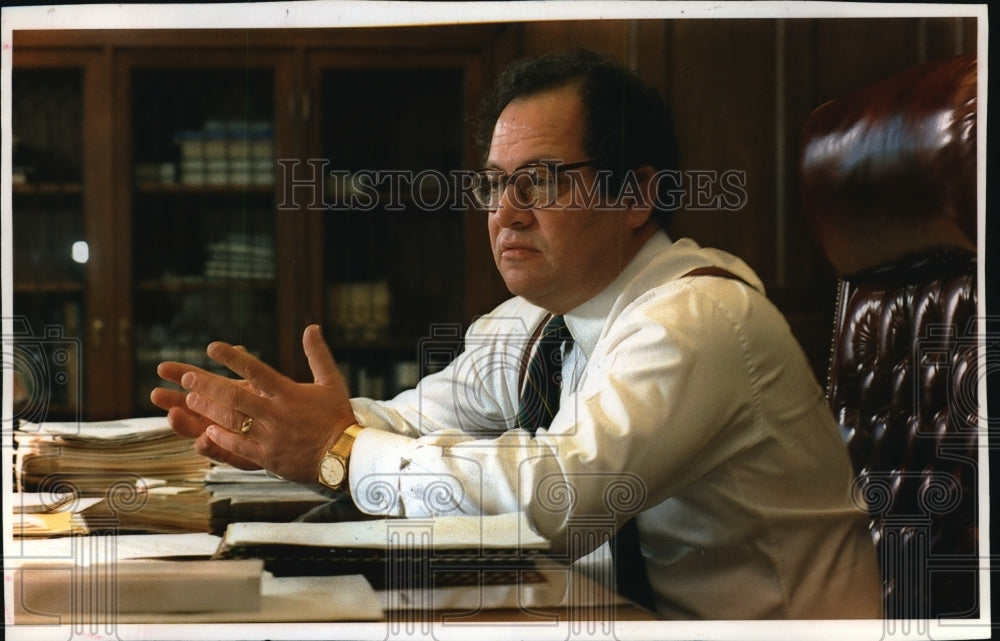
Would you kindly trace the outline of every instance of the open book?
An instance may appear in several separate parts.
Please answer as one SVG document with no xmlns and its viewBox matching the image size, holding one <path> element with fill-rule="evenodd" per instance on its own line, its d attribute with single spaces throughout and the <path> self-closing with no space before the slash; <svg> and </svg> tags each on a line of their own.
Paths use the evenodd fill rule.
<svg viewBox="0 0 1000 641">
<path fill-rule="evenodd" d="M 288 523 L 235 523 L 228 526 L 216 556 L 221 559 L 262 558 L 266 568 L 276 576 L 310 575 L 363 574 L 376 589 L 388 586 L 399 578 L 425 583 L 427 587 L 487 581 L 524 580 L 524 572 L 532 569 L 539 554 L 549 549 L 549 542 L 533 530 L 522 513 L 511 513 L 491 516 L 452 516 L 422 519 L 376 519 L 360 521 L 323 523 L 304 522 Z"/>
</svg>

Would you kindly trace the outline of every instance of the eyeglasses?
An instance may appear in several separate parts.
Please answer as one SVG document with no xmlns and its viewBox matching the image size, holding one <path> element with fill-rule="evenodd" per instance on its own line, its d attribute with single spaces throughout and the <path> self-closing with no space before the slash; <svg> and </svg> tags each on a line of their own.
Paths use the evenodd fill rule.
<svg viewBox="0 0 1000 641">
<path fill-rule="evenodd" d="M 544 161 L 525 165 L 517 168 L 510 175 L 499 169 L 482 169 L 473 174 L 473 193 L 479 206 L 485 210 L 492 211 L 499 208 L 500 202 L 509 185 L 513 184 L 515 188 L 513 204 L 519 208 L 538 208 L 551 207 L 560 194 L 566 171 L 595 164 L 591 159 L 578 162 L 563 164 L 553 161 Z"/>
</svg>

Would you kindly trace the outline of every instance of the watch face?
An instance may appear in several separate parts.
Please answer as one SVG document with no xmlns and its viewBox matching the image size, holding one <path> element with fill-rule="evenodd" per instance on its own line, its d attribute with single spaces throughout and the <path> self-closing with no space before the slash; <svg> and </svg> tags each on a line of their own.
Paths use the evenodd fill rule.
<svg viewBox="0 0 1000 641">
<path fill-rule="evenodd" d="M 332 487 L 338 487 L 343 481 L 346 475 L 346 471 L 344 462 L 332 456 L 327 456 L 322 459 L 320 466 L 320 480 L 325 484 Z"/>
</svg>

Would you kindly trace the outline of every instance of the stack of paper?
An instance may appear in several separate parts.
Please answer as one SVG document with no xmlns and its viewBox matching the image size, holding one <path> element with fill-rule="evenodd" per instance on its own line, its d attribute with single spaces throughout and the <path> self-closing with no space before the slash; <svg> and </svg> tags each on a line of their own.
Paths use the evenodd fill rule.
<svg viewBox="0 0 1000 641">
<path fill-rule="evenodd" d="M 211 494 L 213 513 L 216 517 L 227 522 L 248 521 L 280 522 L 294 520 L 315 507 L 330 501 L 330 497 L 319 493 L 308 486 L 295 483 L 270 475 L 263 470 L 249 471 L 240 470 L 227 465 L 215 464 L 205 477 L 207 491 Z"/>
<path fill-rule="evenodd" d="M 172 431 L 164 418 L 142 418 L 108 422 L 30 423 L 22 422 L 15 433 L 16 453 L 15 476 L 21 491 L 69 491 L 82 496 L 103 495 L 112 487 L 122 491 L 132 487 L 142 492 L 148 484 L 147 478 L 172 484 L 188 484 L 201 485 L 210 462 L 193 451 L 191 440 L 179 436 Z"/>
<path fill-rule="evenodd" d="M 221 561 L 184 561 L 139 560 L 92 564 L 82 568 L 71 561 L 56 563 L 49 561 L 23 564 L 14 571 L 14 594 L 16 602 L 24 605 L 25 609 L 56 614 L 78 614 L 81 594 L 86 590 L 90 599 L 98 602 L 95 614 L 101 619 L 110 619 L 117 614 L 135 612 L 148 613 L 257 611 L 260 604 L 262 565 L 259 560 Z"/>
<path fill-rule="evenodd" d="M 119 623 L 161 623 L 377 620 L 384 618 L 380 602 L 370 585 L 361 576 L 275 578 L 261 569 L 261 561 L 209 561 L 221 539 L 209 534 L 167 534 L 163 535 L 128 535 L 19 540 L 4 548 L 5 585 L 13 594 L 7 604 L 7 623 L 52 625 L 107 621 Z"/>
<path fill-rule="evenodd" d="M 110 500 L 105 500 L 81 512 L 80 516 L 91 531 L 106 531 L 154 533 L 176 533 L 191 532 L 214 533 L 225 527 L 225 523 L 216 517 L 212 509 L 210 495 L 202 489 L 168 488 L 155 488 L 147 493 L 137 495 L 132 504 L 124 504 L 115 500 L 113 494 Z"/>
<path fill-rule="evenodd" d="M 22 499 L 34 493 L 45 499 L 38 515 L 22 515 L 18 531 L 21 536 L 75 533 L 73 528 L 110 528 L 153 532 L 210 531 L 209 496 L 204 495 L 204 476 L 210 465 L 209 460 L 193 452 L 192 441 L 174 433 L 164 418 L 137 418 L 104 422 L 83 422 L 21 423 L 14 435 L 16 447 L 15 478 Z M 61 507 L 54 505 L 54 497 L 73 496 Z M 174 499 L 180 492 L 186 495 L 180 499 Z"/>
<path fill-rule="evenodd" d="M 74 499 L 74 494 L 70 492 L 55 492 L 51 493 L 33 492 L 22 492 L 14 495 L 12 510 L 14 514 L 39 514 L 56 512 L 69 503 Z"/>
</svg>

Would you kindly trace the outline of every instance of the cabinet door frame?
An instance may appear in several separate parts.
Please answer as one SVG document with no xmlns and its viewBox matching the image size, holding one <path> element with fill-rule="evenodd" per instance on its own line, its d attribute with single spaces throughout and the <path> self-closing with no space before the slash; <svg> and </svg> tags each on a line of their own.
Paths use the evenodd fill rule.
<svg viewBox="0 0 1000 641">
<path fill-rule="evenodd" d="M 122 413 L 134 414 L 135 380 L 134 298 L 136 284 L 133 269 L 133 215 L 132 110 L 132 73 L 145 69 L 193 69 L 267 68 L 272 70 L 274 81 L 274 135 L 275 153 L 279 158 L 292 154 L 294 137 L 286 97 L 294 92 L 293 54 L 286 48 L 258 48 L 248 50 L 227 42 L 211 46 L 197 38 L 186 34 L 180 40 L 184 46 L 119 47 L 114 54 L 114 117 L 117 129 L 113 138 L 116 178 L 113 206 L 115 225 L 115 268 L 120 277 L 115 318 L 119 329 L 115 366 L 121 378 Z M 282 261 L 278 259 L 274 287 L 280 302 L 275 306 L 278 362 L 272 364 L 280 368 L 285 360 L 280 347 L 281 339 L 296 311 L 280 303 L 281 292 L 296 287 L 293 277 Z M 280 219 L 282 213 L 275 209 L 275 246 L 280 247 L 294 242 L 296 231 L 285 226 Z"/>
<path fill-rule="evenodd" d="M 405 69 L 435 69 L 448 68 L 460 70 L 462 77 L 462 146 L 459 169 L 470 169 L 478 166 L 478 153 L 474 140 L 473 121 L 483 89 L 484 53 L 490 41 L 481 41 L 474 47 L 464 46 L 449 50 L 446 41 L 413 49 L 413 42 L 395 50 L 391 45 L 372 50 L 320 46 L 307 48 L 303 54 L 303 92 L 314 107 L 303 125 L 311 134 L 306 136 L 303 160 L 320 158 L 324 152 L 319 135 L 323 125 L 322 116 L 323 75 L 326 70 Z M 462 251 L 466 258 L 462 265 L 455 265 L 470 279 L 462 289 L 464 322 L 468 322 L 475 316 L 486 311 L 476 297 L 484 289 L 469 284 L 481 281 L 475 276 L 481 272 L 478 266 L 484 253 L 489 255 L 484 214 L 470 210 L 462 219 Z M 308 223 L 311 250 L 315 255 L 304 278 L 311 284 L 309 299 L 314 305 L 326 299 L 323 290 L 322 230 L 323 212 L 308 211 L 304 213 Z M 322 318 L 324 310 L 320 307 L 311 312 Z M 489 268 L 493 269 L 492 256 L 488 256 Z"/>
<path fill-rule="evenodd" d="M 119 401 L 116 394 L 119 378 L 112 362 L 114 345 L 107 333 L 117 291 L 117 282 L 112 254 L 114 223 L 105 213 L 110 211 L 114 166 L 107 154 L 107 141 L 111 139 L 112 126 L 109 89 L 110 71 L 106 51 L 96 47 L 55 48 L 19 48 L 16 35 L 12 61 L 13 69 L 80 69 L 82 73 L 82 133 L 81 184 L 85 237 L 89 247 L 89 255 L 83 288 L 85 307 L 79 336 L 66 336 L 81 342 L 82 355 L 79 406 L 76 413 L 80 419 L 107 416 L 117 411 Z M 36 334 L 44 328 L 31 327 Z"/>
</svg>

